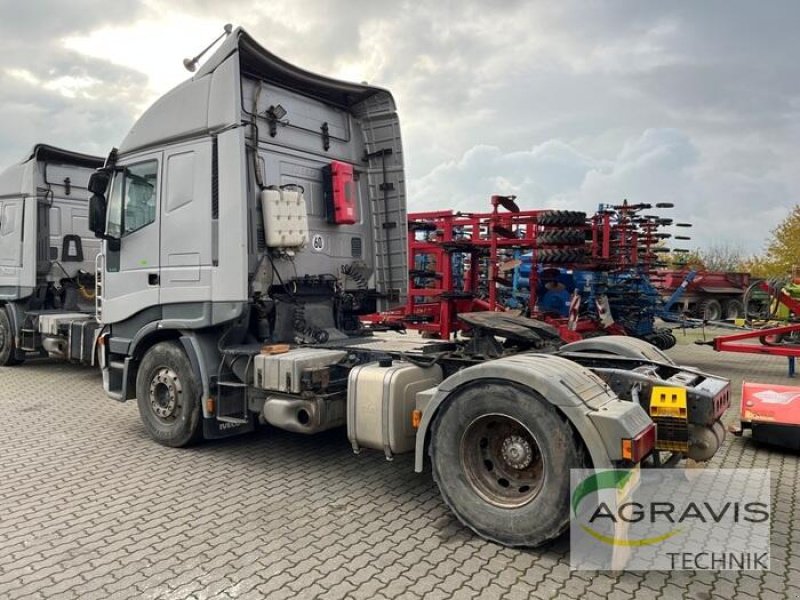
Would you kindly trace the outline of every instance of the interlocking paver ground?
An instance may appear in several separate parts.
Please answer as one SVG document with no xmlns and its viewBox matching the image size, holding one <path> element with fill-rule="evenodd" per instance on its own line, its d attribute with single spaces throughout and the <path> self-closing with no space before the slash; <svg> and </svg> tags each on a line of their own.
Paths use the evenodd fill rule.
<svg viewBox="0 0 800 600">
<path fill-rule="evenodd" d="M 18 368 L 0 368 L 0 414 L 4 415 L 0 443 L 0 598 L 157 598 L 181 600 L 192 598 L 499 598 L 692 598 L 799 597 L 800 576 L 800 503 L 797 499 L 799 454 L 729 436 L 711 467 L 767 466 L 772 471 L 772 498 L 775 514 L 771 573 L 580 573 L 568 571 L 568 540 L 562 538 L 540 550 L 511 550 L 480 540 L 451 516 L 440 499 L 429 472 L 414 475 L 410 455 L 387 463 L 379 452 L 353 456 L 342 430 L 309 437 L 268 428 L 241 438 L 209 443 L 185 450 L 162 448 L 149 439 L 139 421 L 135 402 L 117 403 L 104 396 L 97 371 L 46 361 L 32 361 Z M 710 349 L 683 344 L 669 352 L 677 361 L 732 378 L 735 404 L 724 420 L 736 422 L 741 379 L 791 384 L 784 359 L 748 355 L 716 354 Z"/>
</svg>

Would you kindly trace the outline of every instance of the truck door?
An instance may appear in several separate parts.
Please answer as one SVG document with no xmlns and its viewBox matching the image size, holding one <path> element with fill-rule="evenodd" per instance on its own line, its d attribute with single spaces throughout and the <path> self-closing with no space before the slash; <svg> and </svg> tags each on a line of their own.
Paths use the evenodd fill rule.
<svg viewBox="0 0 800 600">
<path fill-rule="evenodd" d="M 0 200 L 0 287 L 16 287 L 20 285 L 20 276 L 22 264 L 22 244 L 23 214 L 24 206 L 22 198 L 14 199 L 8 199 Z"/>
<path fill-rule="evenodd" d="M 102 320 L 106 323 L 118 322 L 146 309 L 159 305 L 160 271 L 160 241 L 159 208 L 161 201 L 161 174 L 162 152 L 138 157 L 115 174 L 110 193 L 106 231 L 109 235 L 119 239 L 119 250 L 111 250 L 109 241 L 105 243 L 105 277 L 103 293 Z"/>
<path fill-rule="evenodd" d="M 160 230 L 161 234 L 160 256 L 161 274 L 160 301 L 162 305 L 178 303 L 207 302 L 211 300 L 212 247 L 212 143 L 210 139 L 176 147 L 164 152 L 163 175 Z"/>
</svg>

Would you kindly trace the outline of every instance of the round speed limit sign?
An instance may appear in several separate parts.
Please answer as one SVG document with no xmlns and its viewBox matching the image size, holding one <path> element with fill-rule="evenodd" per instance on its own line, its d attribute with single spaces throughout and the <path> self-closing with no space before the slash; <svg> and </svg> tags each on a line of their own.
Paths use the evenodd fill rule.
<svg viewBox="0 0 800 600">
<path fill-rule="evenodd" d="M 323 236 L 319 234 L 315 234 L 312 239 L 311 245 L 313 250 L 320 251 L 324 250 L 324 240 Z"/>
</svg>

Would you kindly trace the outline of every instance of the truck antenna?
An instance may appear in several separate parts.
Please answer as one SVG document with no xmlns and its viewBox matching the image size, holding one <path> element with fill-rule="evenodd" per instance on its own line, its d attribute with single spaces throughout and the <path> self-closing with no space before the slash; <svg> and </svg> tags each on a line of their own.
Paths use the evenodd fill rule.
<svg viewBox="0 0 800 600">
<path fill-rule="evenodd" d="M 183 65 L 188 71 L 193 72 L 196 70 L 197 64 L 200 58 L 214 46 L 218 41 L 232 32 L 232 24 L 224 24 L 224 32 L 203 50 L 193 58 L 187 58 L 183 60 Z"/>
</svg>

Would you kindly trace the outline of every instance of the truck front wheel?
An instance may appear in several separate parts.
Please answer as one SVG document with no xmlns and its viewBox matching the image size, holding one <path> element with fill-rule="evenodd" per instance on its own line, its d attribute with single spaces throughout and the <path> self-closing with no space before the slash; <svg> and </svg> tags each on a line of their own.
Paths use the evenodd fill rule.
<svg viewBox="0 0 800 600">
<path fill-rule="evenodd" d="M 13 366 L 23 363 L 22 359 L 17 358 L 17 356 L 14 339 L 14 334 L 8 314 L 4 308 L 0 305 L 0 366 Z"/>
<path fill-rule="evenodd" d="M 568 424 L 544 398 L 532 390 L 501 382 L 482 382 L 470 385 L 445 405 L 437 416 L 431 433 L 430 450 L 434 478 L 445 501 L 461 522 L 483 537 L 507 546 L 537 546 L 560 535 L 567 527 L 569 520 L 570 469 L 584 466 L 583 453 Z"/>
<path fill-rule="evenodd" d="M 174 342 L 162 342 L 155 345 L 146 352 L 138 370 L 136 381 L 137 402 L 141 419 L 149 435 L 157 442 L 170 447 L 181 447 L 189 445 L 200 438 L 202 429 L 199 389 L 188 358 L 180 346 Z"/>
</svg>

